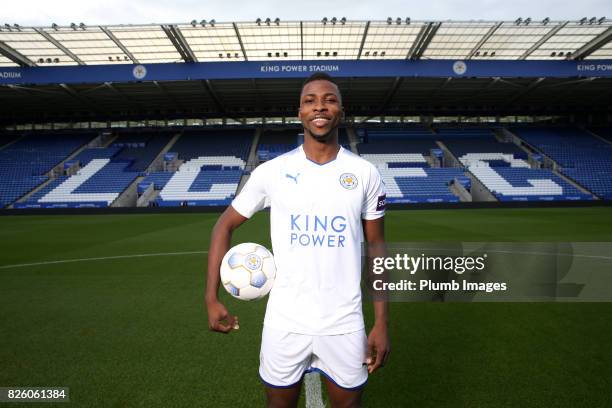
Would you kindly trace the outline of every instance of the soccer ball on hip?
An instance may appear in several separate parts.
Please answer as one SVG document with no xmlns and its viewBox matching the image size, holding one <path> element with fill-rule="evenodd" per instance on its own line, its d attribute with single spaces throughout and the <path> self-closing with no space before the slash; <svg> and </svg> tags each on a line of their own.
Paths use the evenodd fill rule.
<svg viewBox="0 0 612 408">
<path fill-rule="evenodd" d="M 226 290 L 233 296 L 242 300 L 253 300 L 261 298 L 268 294 L 272 288 L 276 273 L 276 268 L 274 262 L 273 255 L 264 247 L 258 244 L 252 243 L 242 243 L 231 248 L 225 255 L 222 261 L 220 271 L 221 282 Z"/>
</svg>

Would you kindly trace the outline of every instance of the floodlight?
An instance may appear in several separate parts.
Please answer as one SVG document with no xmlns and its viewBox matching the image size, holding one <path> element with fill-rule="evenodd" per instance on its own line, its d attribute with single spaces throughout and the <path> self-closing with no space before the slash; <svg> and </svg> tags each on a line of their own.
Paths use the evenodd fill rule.
<svg viewBox="0 0 612 408">
<path fill-rule="evenodd" d="M 598 24 L 601 25 L 604 21 L 605 23 L 606 17 L 602 17 L 598 20 Z"/>
<path fill-rule="evenodd" d="M 522 18 L 520 17 L 515 20 L 515 25 L 520 25 L 522 22 Z"/>
<path fill-rule="evenodd" d="M 587 22 L 587 18 L 585 17 L 583 17 L 583 18 L 579 20 L 579 23 L 582 25 L 586 23 Z"/>
<path fill-rule="evenodd" d="M 52 23 L 51 27 L 56 31 L 58 30 L 58 25 L 56 23 Z"/>
<path fill-rule="evenodd" d="M 266 18 L 265 23 L 269 26 L 270 26 L 271 20 L 270 18 Z"/>
<path fill-rule="evenodd" d="M 261 18 L 257 18 L 256 21 L 255 21 L 258 26 L 260 26 L 262 21 Z"/>
<path fill-rule="evenodd" d="M 207 22 L 206 20 L 201 20 L 200 23 L 201 26 L 204 27 L 206 26 Z"/>
<path fill-rule="evenodd" d="M 345 25 L 346 21 L 347 21 L 346 17 L 342 17 L 341 20 L 340 19 L 342 25 Z"/>
<path fill-rule="evenodd" d="M 337 21 L 337 19 L 338 18 L 334 17 L 331 19 L 332 24 L 335 25 Z"/>
<path fill-rule="evenodd" d="M 60 62 L 59 58 L 55 57 L 57 58 L 54 58 L 53 62 L 55 63 L 59 63 Z"/>
<path fill-rule="evenodd" d="M 543 25 L 547 25 L 550 21 L 550 19 L 551 18 L 547 17 L 543 19 L 542 22 Z"/>
<path fill-rule="evenodd" d="M 322 23 L 325 25 L 326 25 L 328 21 L 327 17 L 325 17 L 322 19 Z"/>
<path fill-rule="evenodd" d="M 392 24 L 392 19 L 393 18 L 389 17 L 387 19 L 387 24 L 390 25 Z"/>
<path fill-rule="evenodd" d="M 410 17 L 407 17 L 405 20 L 405 22 L 408 26 L 411 22 L 411 21 Z"/>
<path fill-rule="evenodd" d="M 191 25 L 194 27 L 196 27 L 197 23 L 197 22 L 195 19 L 191 21 Z"/>
<path fill-rule="evenodd" d="M 593 18 L 589 19 L 589 24 L 594 24 L 596 21 L 597 20 L 596 17 L 591 17 Z"/>
<path fill-rule="evenodd" d="M 74 30 L 76 31 L 77 27 L 78 26 L 74 23 L 71 23 L 70 27 Z"/>
<path fill-rule="evenodd" d="M 532 21 L 530 17 L 528 17 L 524 22 L 525 25 L 529 25 L 531 22 Z"/>
<path fill-rule="evenodd" d="M 277 17 L 274 21 L 277 26 L 280 24 L 280 19 Z"/>
<path fill-rule="evenodd" d="M 87 29 L 86 28 L 86 26 L 82 21 L 79 25 L 79 27 L 83 30 Z"/>
<path fill-rule="evenodd" d="M 216 22 L 215 19 L 211 19 L 213 20 L 210 20 L 209 24 L 213 27 L 214 27 Z"/>
<path fill-rule="evenodd" d="M 396 20 L 396 24 L 399 25 L 400 25 L 402 21 L 401 18 L 397 17 Z"/>
</svg>

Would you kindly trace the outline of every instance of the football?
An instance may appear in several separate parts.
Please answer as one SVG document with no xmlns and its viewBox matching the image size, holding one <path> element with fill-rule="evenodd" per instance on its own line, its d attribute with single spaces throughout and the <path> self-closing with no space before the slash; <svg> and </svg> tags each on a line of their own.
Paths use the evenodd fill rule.
<svg viewBox="0 0 612 408">
<path fill-rule="evenodd" d="M 221 282 L 226 290 L 234 297 L 243 300 L 253 300 L 262 298 L 269 293 L 273 285 L 276 273 L 276 269 L 272 253 L 262 246 L 254 243 L 242 243 L 231 248 L 225 255 L 222 261 L 220 271 Z"/>
</svg>

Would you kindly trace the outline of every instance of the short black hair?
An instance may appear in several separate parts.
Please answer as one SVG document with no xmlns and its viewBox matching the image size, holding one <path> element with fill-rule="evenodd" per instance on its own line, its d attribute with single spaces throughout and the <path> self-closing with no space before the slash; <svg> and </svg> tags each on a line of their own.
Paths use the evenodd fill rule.
<svg viewBox="0 0 612 408">
<path fill-rule="evenodd" d="M 328 81 L 334 84 L 338 90 L 339 97 L 342 98 L 341 92 L 339 86 L 332 76 L 324 72 L 315 72 L 307 78 L 306 78 L 302 84 L 301 92 L 303 92 L 304 87 L 309 83 L 315 81 L 319 80 L 323 80 Z"/>
<path fill-rule="evenodd" d="M 305 80 L 302 84 L 302 89 L 303 89 L 305 85 L 311 82 L 319 80 L 325 80 L 334 83 L 337 87 L 338 85 L 332 77 L 328 74 L 324 72 L 315 72 L 307 78 Z"/>
</svg>

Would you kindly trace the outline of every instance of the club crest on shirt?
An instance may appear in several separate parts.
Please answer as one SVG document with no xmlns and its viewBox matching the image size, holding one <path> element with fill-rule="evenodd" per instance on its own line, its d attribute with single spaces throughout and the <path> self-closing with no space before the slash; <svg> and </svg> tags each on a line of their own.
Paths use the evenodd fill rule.
<svg viewBox="0 0 612 408">
<path fill-rule="evenodd" d="M 346 189 L 351 190 L 357 187 L 358 183 L 358 181 L 355 175 L 351 173 L 343 173 L 340 177 L 339 181 L 342 186 Z"/>
</svg>

